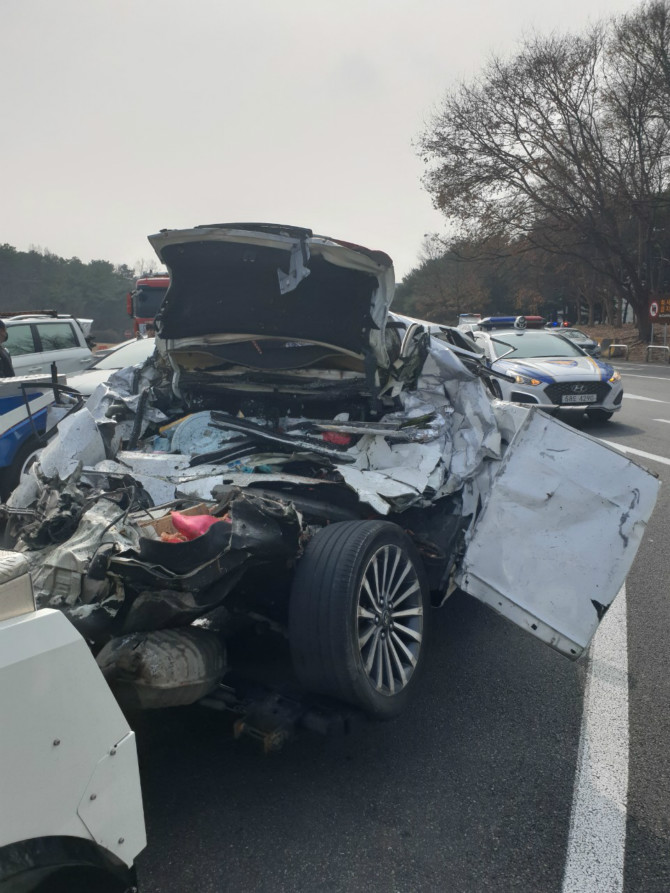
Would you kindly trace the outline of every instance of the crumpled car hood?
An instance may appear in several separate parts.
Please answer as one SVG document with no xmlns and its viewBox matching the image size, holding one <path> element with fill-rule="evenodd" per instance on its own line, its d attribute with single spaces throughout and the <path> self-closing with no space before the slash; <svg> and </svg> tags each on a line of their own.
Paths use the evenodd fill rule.
<svg viewBox="0 0 670 893">
<path fill-rule="evenodd" d="M 236 342 L 253 339 L 277 339 L 279 347 L 286 340 L 330 347 L 361 358 L 372 352 L 382 366 L 388 365 L 383 334 L 394 287 L 393 261 L 382 252 L 313 234 L 311 230 L 270 224 L 241 223 L 201 226 L 185 230 L 165 230 L 148 238 L 161 260 L 170 270 L 171 283 L 157 321 L 160 337 L 177 341 L 182 348 L 187 342 L 218 341 Z"/>
</svg>

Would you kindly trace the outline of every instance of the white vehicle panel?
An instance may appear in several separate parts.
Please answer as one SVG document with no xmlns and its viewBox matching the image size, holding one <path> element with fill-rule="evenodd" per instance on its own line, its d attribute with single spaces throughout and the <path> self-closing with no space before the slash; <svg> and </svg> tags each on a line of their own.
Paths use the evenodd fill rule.
<svg viewBox="0 0 670 893">
<path fill-rule="evenodd" d="M 659 481 L 650 473 L 598 441 L 538 411 L 515 407 L 517 415 L 526 414 L 499 468 L 467 548 L 457 582 L 467 592 L 570 658 L 576 659 L 586 649 L 603 616 L 621 588 L 634 557 L 657 496 Z"/>
<path fill-rule="evenodd" d="M 4 769 L 0 777 L 0 846 L 33 838 L 71 836 L 94 840 L 130 866 L 146 842 L 134 735 L 98 668 L 87 644 L 61 612 L 46 609 L 0 622 L 0 701 L 5 719 L 0 740 L 0 760 Z M 80 805 L 87 795 L 92 806 L 97 803 L 95 819 Z M 100 793 L 91 789 L 95 781 L 100 782 Z"/>
<path fill-rule="evenodd" d="M 37 317 L 27 315 L 7 320 L 8 340 L 6 346 L 12 358 L 13 367 L 16 374 L 38 374 L 46 376 L 50 375 L 52 363 L 56 363 L 58 373 L 68 374 L 80 372 L 90 366 L 93 361 L 93 356 L 87 344 L 80 322 L 70 319 L 41 316 Z M 15 350 L 13 343 L 14 337 L 19 332 L 23 333 Z"/>
<path fill-rule="evenodd" d="M 126 836 L 130 831 L 129 846 L 136 839 L 139 831 L 143 832 L 143 824 L 140 829 L 137 817 L 142 815 L 141 799 L 136 796 L 139 788 L 138 762 L 135 735 L 129 730 L 124 737 L 106 752 L 97 764 L 79 803 L 78 813 L 93 839 L 101 846 L 119 856 L 123 853 L 126 842 Z"/>
<path fill-rule="evenodd" d="M 90 396 L 98 385 L 106 382 L 114 370 L 102 369 L 91 369 L 80 374 L 67 376 L 67 385 L 85 396 Z"/>
</svg>

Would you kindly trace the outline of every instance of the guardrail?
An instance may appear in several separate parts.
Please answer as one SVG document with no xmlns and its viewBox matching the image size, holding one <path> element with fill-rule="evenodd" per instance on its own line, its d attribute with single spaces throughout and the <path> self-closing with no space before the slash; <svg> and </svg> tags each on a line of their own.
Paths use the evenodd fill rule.
<svg viewBox="0 0 670 893">
<path fill-rule="evenodd" d="M 611 344 L 606 347 L 608 358 L 612 358 L 613 354 L 612 351 L 620 349 L 620 350 L 624 351 L 624 358 L 628 360 L 629 346 L 626 344 Z"/>
<path fill-rule="evenodd" d="M 667 357 L 667 360 L 670 364 L 670 347 L 663 345 L 656 345 L 652 344 L 647 346 L 646 351 L 646 362 L 650 362 L 650 351 L 657 350 L 664 351 Z"/>
</svg>

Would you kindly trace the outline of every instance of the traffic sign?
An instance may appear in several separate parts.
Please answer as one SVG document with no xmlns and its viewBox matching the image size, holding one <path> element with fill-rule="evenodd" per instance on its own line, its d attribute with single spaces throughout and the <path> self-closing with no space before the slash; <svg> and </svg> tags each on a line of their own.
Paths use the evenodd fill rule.
<svg viewBox="0 0 670 893">
<path fill-rule="evenodd" d="M 652 322 L 669 321 L 670 319 L 670 297 L 664 296 L 651 301 L 649 305 L 649 317 Z"/>
</svg>

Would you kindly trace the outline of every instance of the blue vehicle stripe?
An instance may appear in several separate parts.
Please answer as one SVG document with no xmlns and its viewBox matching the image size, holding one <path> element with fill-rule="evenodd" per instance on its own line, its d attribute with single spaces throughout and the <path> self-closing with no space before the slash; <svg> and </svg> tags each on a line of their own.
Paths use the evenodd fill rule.
<svg viewBox="0 0 670 893">
<path fill-rule="evenodd" d="M 0 415 L 3 415 L 20 406 L 25 405 L 25 400 L 23 394 L 16 394 L 18 395 L 0 397 Z M 42 393 L 36 391 L 25 395 L 29 403 L 41 397 Z"/>
<path fill-rule="evenodd" d="M 33 428 L 29 419 L 24 419 L 10 428 L 0 436 L 0 467 L 6 467 L 11 465 L 17 451 L 23 444 L 33 433 Z M 34 413 L 33 419 L 38 432 L 41 434 L 46 430 L 47 407 Z"/>
<path fill-rule="evenodd" d="M 610 365 L 603 362 L 597 359 L 592 360 L 598 369 L 600 373 L 601 379 L 603 381 L 607 381 L 611 378 L 614 373 L 614 368 Z"/>
<path fill-rule="evenodd" d="M 552 384 L 557 380 L 547 373 L 541 372 L 537 369 L 528 367 L 517 361 L 509 361 L 503 360 L 501 361 L 496 361 L 493 365 L 498 371 L 502 371 L 519 374 L 530 378 L 534 378 L 546 384 Z"/>
</svg>

